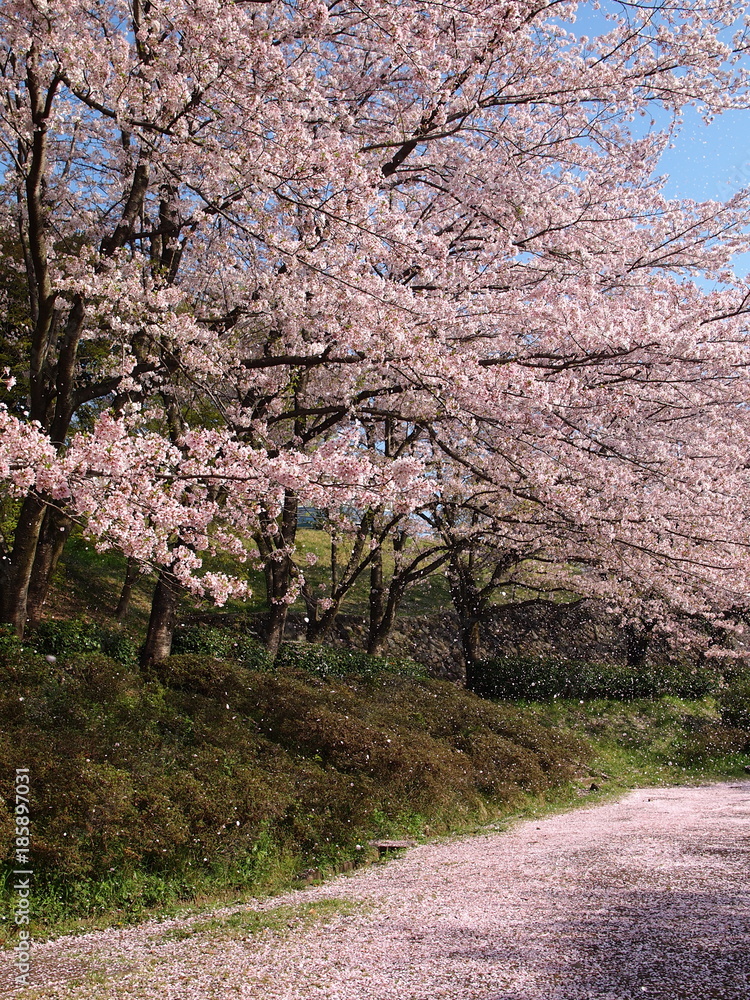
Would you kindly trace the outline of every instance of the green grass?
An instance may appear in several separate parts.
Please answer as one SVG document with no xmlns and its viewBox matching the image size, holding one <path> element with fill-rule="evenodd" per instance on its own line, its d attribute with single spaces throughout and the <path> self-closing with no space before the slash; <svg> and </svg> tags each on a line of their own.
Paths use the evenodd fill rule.
<svg viewBox="0 0 750 1000">
<path fill-rule="evenodd" d="M 406 592 L 399 613 L 406 616 L 427 614 L 451 608 L 451 599 L 447 580 L 444 569 L 440 568 L 428 577 L 411 586 Z M 301 555 L 314 554 L 318 561 L 311 567 L 305 569 L 305 575 L 315 590 L 320 585 L 328 586 L 330 579 L 330 538 L 323 530 L 300 528 L 297 535 L 297 544 Z M 503 591 L 497 590 L 492 603 L 499 605 L 521 602 L 535 598 L 545 598 L 563 602 L 574 599 L 574 595 L 557 592 L 551 595 L 531 584 L 527 587 L 520 583 L 511 583 Z M 342 603 L 341 613 L 362 616 L 367 616 L 369 608 L 369 567 L 360 576 Z M 387 543 L 383 550 L 383 566 L 386 585 L 393 571 L 394 561 L 392 547 Z M 407 551 L 417 552 L 418 543 L 413 541 L 408 544 Z M 349 549 L 343 544 L 340 558 L 341 562 L 346 559 Z M 304 611 L 304 603 L 298 600 L 292 607 L 297 611 Z"/>
<path fill-rule="evenodd" d="M 52 618 L 87 618 L 110 628 L 125 576 L 126 558 L 114 550 L 100 553 L 76 528 L 69 539 L 54 578 L 46 614 Z M 179 598 L 179 615 L 186 621 L 197 612 L 218 621 L 232 621 L 259 614 L 266 609 L 263 573 L 247 564 L 241 565 L 229 557 L 206 556 L 205 568 L 238 576 L 248 582 L 251 594 L 246 601 L 230 600 L 224 608 L 216 609 L 210 601 L 197 599 L 185 594 Z M 313 589 L 322 595 L 330 580 L 330 537 L 320 529 L 300 528 L 297 534 L 298 558 Z M 405 617 L 435 613 L 452 607 L 447 580 L 443 568 L 407 589 L 398 614 Z M 133 591 L 130 607 L 122 627 L 140 643 L 143 639 L 148 621 L 155 574 L 148 572 L 141 575 Z M 369 612 L 369 569 L 365 569 L 343 601 L 340 613 L 365 618 Z M 540 597 L 563 602 L 574 597 L 563 593 L 548 594 L 533 587 L 515 583 L 496 593 L 493 603 L 499 605 L 519 602 Z M 384 572 L 387 584 L 394 565 L 392 546 L 386 545 L 383 550 Z M 291 606 L 292 611 L 303 614 L 307 608 L 299 597 Z M 311 568 L 305 565 L 307 555 L 314 555 L 318 561 Z M 342 544 L 340 558 L 345 559 L 348 553 L 347 545 Z"/>
<path fill-rule="evenodd" d="M 97 552 L 95 546 L 77 531 L 71 535 L 53 578 L 50 598 L 47 605 L 48 616 L 57 618 L 86 617 L 102 625 L 111 626 L 125 577 L 127 559 L 117 551 Z M 249 581 L 252 594 L 247 602 L 229 601 L 226 610 L 232 614 L 257 612 L 265 608 L 265 589 L 262 573 L 228 559 L 206 557 L 205 564 L 207 569 L 235 574 Z M 130 607 L 123 623 L 125 629 L 143 639 L 148 621 L 155 578 L 153 571 L 140 575 L 133 591 Z M 187 618 L 197 607 L 209 610 L 215 607 L 209 602 L 200 602 L 184 593 L 180 599 L 180 613 Z"/>
<path fill-rule="evenodd" d="M 97 552 L 94 545 L 76 532 L 71 535 L 53 578 L 48 612 L 51 617 L 88 617 L 99 623 L 111 625 L 125 576 L 126 558 L 116 551 Z M 152 574 L 142 574 L 134 588 L 130 610 L 125 622 L 127 627 L 144 633 L 148 620 L 154 578 Z"/>
<path fill-rule="evenodd" d="M 714 696 L 692 701 L 667 696 L 655 700 L 567 702 L 527 705 L 528 716 L 541 725 L 576 732 L 586 738 L 592 749 L 589 765 L 593 775 L 607 775 L 599 782 L 602 788 L 624 789 L 646 785 L 663 785 L 746 777 L 745 767 L 750 763 L 750 733 L 722 724 Z"/>
<path fill-rule="evenodd" d="M 312 567 L 305 567 L 305 575 L 316 592 L 321 584 L 327 588 L 330 583 L 330 539 L 325 531 L 308 528 L 299 528 L 297 536 L 297 545 L 303 561 L 308 554 L 315 555 L 317 561 Z M 450 597 L 445 574 L 439 571 L 410 588 L 405 595 L 401 611 L 406 615 L 429 613 L 450 606 Z M 341 611 L 345 614 L 366 616 L 369 609 L 369 566 L 360 575 L 342 603 Z M 384 577 L 387 585 L 393 570 L 394 560 L 391 545 L 385 544 L 383 551 L 383 563 Z M 345 562 L 352 547 L 341 544 L 339 560 Z M 304 603 L 300 599 L 292 606 L 295 611 L 304 611 Z"/>
</svg>

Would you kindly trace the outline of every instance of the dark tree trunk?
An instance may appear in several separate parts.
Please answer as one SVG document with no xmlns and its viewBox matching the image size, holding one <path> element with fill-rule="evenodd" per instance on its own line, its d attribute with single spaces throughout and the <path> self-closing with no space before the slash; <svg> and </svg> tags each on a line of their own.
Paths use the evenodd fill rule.
<svg viewBox="0 0 750 1000">
<path fill-rule="evenodd" d="M 28 593 L 39 537 L 47 507 L 44 501 L 35 495 L 28 495 L 23 502 L 15 530 L 12 555 L 6 558 L 2 574 L 2 591 L 0 595 L 0 619 L 5 623 L 13 625 L 18 636 L 23 637 L 27 622 Z"/>
<path fill-rule="evenodd" d="M 127 560 L 125 577 L 116 609 L 115 616 L 118 622 L 122 622 L 127 615 L 130 605 L 133 588 L 140 575 L 140 564 L 138 560 L 131 557 Z"/>
<path fill-rule="evenodd" d="M 264 643 L 271 657 L 275 658 L 278 652 L 283 639 L 289 607 L 285 604 L 272 604 L 265 617 L 263 635 Z"/>
<path fill-rule="evenodd" d="M 423 552 L 406 564 L 399 565 L 399 554 L 404 551 L 407 540 L 406 532 L 399 532 L 394 539 L 394 555 L 397 561 L 390 582 L 386 587 L 384 580 L 382 553 L 380 548 L 374 553 L 370 576 L 369 615 L 367 643 L 367 652 L 371 655 L 381 655 L 387 640 L 394 626 L 398 612 L 409 587 L 423 579 L 442 566 L 448 556 L 434 549 Z"/>
<path fill-rule="evenodd" d="M 146 639 L 141 657 L 141 665 L 145 667 L 165 659 L 170 655 L 173 636 L 176 623 L 176 610 L 180 586 L 174 576 L 166 570 L 161 570 L 155 585 Z"/>
<path fill-rule="evenodd" d="M 310 615 L 306 630 L 306 641 L 313 643 L 322 643 L 330 634 L 334 627 L 340 606 L 341 601 L 336 601 L 333 605 L 316 618 Z"/>
<path fill-rule="evenodd" d="M 379 547 L 373 554 L 370 570 L 369 605 L 369 615 L 367 645 L 367 652 L 371 655 L 378 655 L 382 644 L 379 631 L 385 613 L 385 593 L 384 588 L 382 548 Z"/>
<path fill-rule="evenodd" d="M 40 620 L 50 589 L 52 578 L 69 536 L 73 522 L 65 513 L 56 508 L 48 507 L 44 519 L 38 540 L 28 593 L 27 610 L 28 625 L 32 627 Z"/>
<path fill-rule="evenodd" d="M 477 666 L 480 657 L 480 624 L 486 600 L 474 581 L 473 565 L 463 565 L 459 559 L 452 559 L 448 574 L 449 584 L 452 601 L 459 618 L 460 635 L 465 662 L 466 678 L 466 688 L 471 691 L 476 691 L 478 679 Z"/>
<path fill-rule="evenodd" d="M 389 590 L 387 601 L 383 602 L 376 601 L 377 618 L 373 616 L 373 609 L 372 605 L 368 629 L 367 644 L 367 651 L 369 655 L 377 656 L 382 654 L 386 642 L 393 628 L 399 607 L 403 598 L 405 588 L 393 584 Z"/>
<path fill-rule="evenodd" d="M 635 669 L 643 666 L 648 652 L 653 625 L 646 624 L 639 627 L 629 623 L 625 628 L 627 666 Z"/>
<path fill-rule="evenodd" d="M 302 590 L 302 595 L 306 605 L 307 613 L 306 642 L 314 643 L 322 643 L 332 630 L 339 610 L 342 598 L 336 600 L 335 596 L 340 586 L 339 541 L 335 528 L 331 535 L 330 545 L 331 565 L 331 584 L 330 591 L 332 596 L 333 604 L 325 610 L 321 610 L 316 595 L 305 585 Z"/>
<path fill-rule="evenodd" d="M 292 573 L 291 561 L 288 556 L 284 555 L 279 559 L 267 561 L 264 570 L 268 607 L 268 611 L 265 616 L 263 636 L 265 644 L 271 656 L 275 658 L 283 639 L 288 613 L 288 604 L 286 599 L 291 585 Z"/>
<path fill-rule="evenodd" d="M 374 628 L 372 622 L 368 629 L 366 653 L 371 656 L 382 656 L 386 640 L 390 632 L 390 628 L 384 628 L 382 622 Z"/>
<path fill-rule="evenodd" d="M 295 542 L 297 529 L 298 500 L 295 494 L 288 490 L 285 494 L 280 526 L 280 530 L 271 533 L 269 524 L 256 537 L 258 548 L 264 560 L 264 574 L 268 607 L 264 622 L 263 640 L 270 655 L 275 658 L 283 639 L 288 612 L 288 596 L 292 581 L 294 569 L 293 562 L 289 554 Z"/>
</svg>

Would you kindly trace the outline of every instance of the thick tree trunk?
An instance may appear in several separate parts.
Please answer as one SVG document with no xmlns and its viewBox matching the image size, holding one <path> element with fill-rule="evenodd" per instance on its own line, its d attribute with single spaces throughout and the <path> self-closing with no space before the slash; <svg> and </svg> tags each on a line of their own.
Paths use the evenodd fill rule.
<svg viewBox="0 0 750 1000">
<path fill-rule="evenodd" d="M 170 655 L 173 636 L 176 623 L 176 615 L 177 601 L 180 588 L 174 576 L 166 570 L 161 570 L 155 585 L 146 639 L 141 657 L 141 665 L 145 667 L 165 659 Z"/>
<path fill-rule="evenodd" d="M 140 564 L 138 560 L 131 557 L 127 560 L 126 572 L 115 614 L 116 620 L 121 623 L 127 615 L 130 605 L 133 588 L 140 575 Z"/>
<path fill-rule="evenodd" d="M 265 618 L 263 636 L 265 645 L 271 657 L 275 658 L 278 652 L 283 639 L 286 623 L 288 611 L 288 606 L 285 604 L 272 604 Z"/>
<path fill-rule="evenodd" d="M 49 592 L 53 575 L 56 569 L 71 530 L 73 522 L 65 513 L 56 508 L 48 507 L 44 519 L 38 540 L 28 593 L 27 610 L 28 626 L 32 627 L 40 620 Z"/>
<path fill-rule="evenodd" d="M 271 657 L 275 657 L 283 640 L 289 606 L 286 599 L 291 583 L 291 560 L 285 555 L 277 560 L 269 560 L 264 567 L 268 608 L 265 618 L 263 636 L 265 645 Z"/>
<path fill-rule="evenodd" d="M 2 591 L 0 595 L 0 621 L 13 625 L 18 636 L 23 637 L 27 622 L 28 592 L 40 533 L 44 519 L 47 506 L 43 500 L 34 495 L 29 495 L 23 503 L 15 529 L 12 555 L 6 559 L 2 574 Z"/>
</svg>

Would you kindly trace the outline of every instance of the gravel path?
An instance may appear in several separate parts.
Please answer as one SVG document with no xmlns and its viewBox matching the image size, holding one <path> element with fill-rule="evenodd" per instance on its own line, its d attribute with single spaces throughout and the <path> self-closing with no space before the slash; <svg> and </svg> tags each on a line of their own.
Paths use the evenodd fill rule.
<svg viewBox="0 0 750 1000">
<path fill-rule="evenodd" d="M 396 860 L 256 905 L 257 911 L 346 899 L 339 912 L 311 923 L 249 935 L 226 927 L 201 932 L 189 921 L 172 921 L 66 939 L 34 947 L 29 989 L 12 990 L 14 970 L 7 953 L 0 957 L 0 990 L 18 998 L 105 998 L 115 1000 L 211 1000 L 234 997 L 256 1000 L 594 1000 L 748 1000 L 750 996 L 750 782 L 635 791 L 619 801 L 518 825 L 508 832 L 418 847 Z M 219 920 L 243 910 L 219 910 Z"/>
</svg>

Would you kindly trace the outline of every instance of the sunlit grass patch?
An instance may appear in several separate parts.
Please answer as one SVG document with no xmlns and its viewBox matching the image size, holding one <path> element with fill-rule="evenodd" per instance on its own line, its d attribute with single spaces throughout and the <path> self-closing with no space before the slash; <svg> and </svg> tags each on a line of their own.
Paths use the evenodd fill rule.
<svg viewBox="0 0 750 1000">
<path fill-rule="evenodd" d="M 367 910 L 367 904 L 345 899 L 329 898 L 313 901 L 282 905 L 261 910 L 245 909 L 204 919 L 195 919 L 177 927 L 170 928 L 156 938 L 156 943 L 187 940 L 200 935 L 209 934 L 213 937 L 245 938 L 266 933 L 282 934 L 329 922 L 335 917 L 353 915 Z"/>
</svg>

